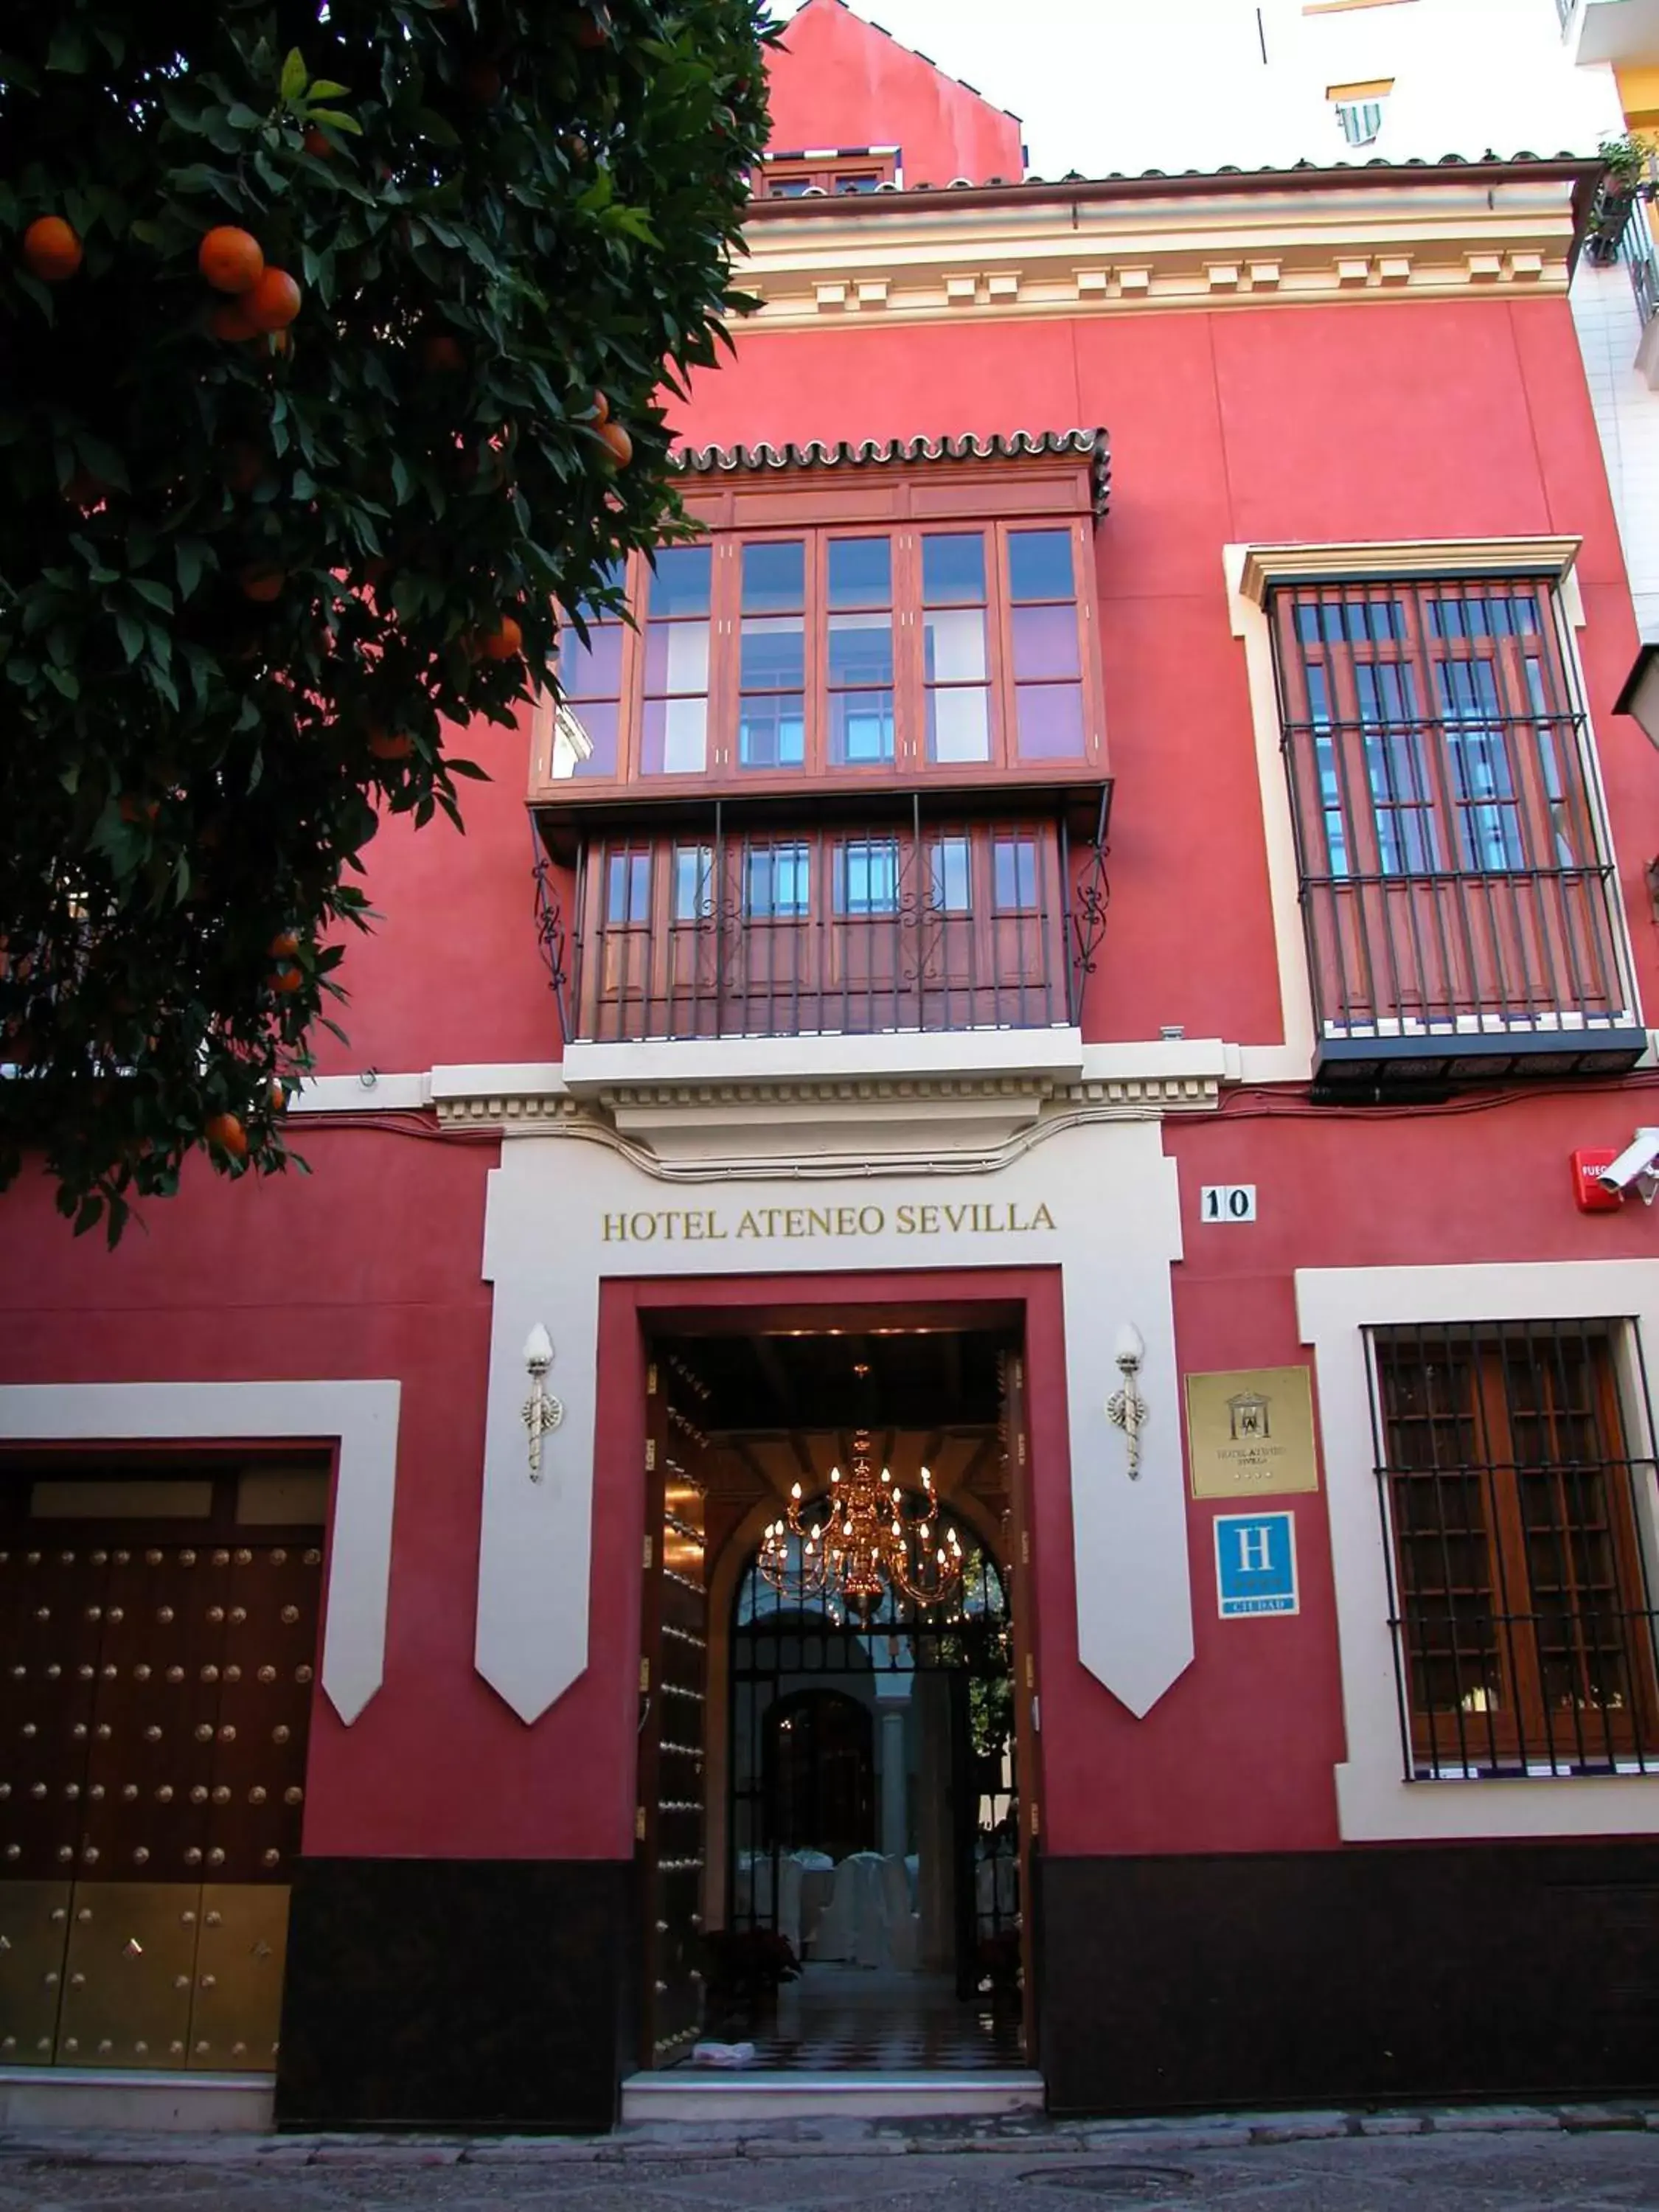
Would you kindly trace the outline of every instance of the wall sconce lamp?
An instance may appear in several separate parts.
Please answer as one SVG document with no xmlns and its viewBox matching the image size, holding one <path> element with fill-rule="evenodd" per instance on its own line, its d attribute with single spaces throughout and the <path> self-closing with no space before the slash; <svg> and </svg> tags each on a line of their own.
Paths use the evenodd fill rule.
<svg viewBox="0 0 1659 2212">
<path fill-rule="evenodd" d="M 558 1427 L 563 1418 L 562 1403 L 545 1389 L 545 1379 L 554 1358 L 554 1348 L 545 1328 L 538 1322 L 531 1331 L 524 1347 L 524 1362 L 531 1380 L 531 1394 L 521 1412 L 528 1434 L 528 1458 L 530 1479 L 536 1483 L 542 1480 L 543 1438 Z"/>
<path fill-rule="evenodd" d="M 1109 1419 L 1125 1433 L 1128 1474 L 1133 1480 L 1139 1478 L 1139 1432 L 1148 1417 L 1149 1409 L 1136 1390 L 1135 1379 L 1144 1359 L 1145 1344 L 1134 1325 L 1126 1322 L 1119 1330 L 1115 1346 L 1115 1359 L 1125 1382 L 1107 1401 L 1105 1408 Z"/>
</svg>

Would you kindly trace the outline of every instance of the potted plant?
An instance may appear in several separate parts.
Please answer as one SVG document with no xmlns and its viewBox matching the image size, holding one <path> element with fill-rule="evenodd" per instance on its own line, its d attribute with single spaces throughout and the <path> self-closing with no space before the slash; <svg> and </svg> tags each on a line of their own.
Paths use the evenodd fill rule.
<svg viewBox="0 0 1659 2212">
<path fill-rule="evenodd" d="M 1630 133 L 1602 138 L 1598 149 L 1606 165 L 1587 232 L 1586 248 L 1592 261 L 1604 266 L 1615 260 L 1637 200 L 1650 196 L 1652 189 L 1648 179 L 1650 154 L 1647 144 Z"/>
</svg>

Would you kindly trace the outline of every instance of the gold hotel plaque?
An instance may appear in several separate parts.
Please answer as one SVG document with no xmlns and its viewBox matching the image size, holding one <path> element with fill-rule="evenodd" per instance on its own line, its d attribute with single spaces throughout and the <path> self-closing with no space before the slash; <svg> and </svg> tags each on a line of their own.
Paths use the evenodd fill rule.
<svg viewBox="0 0 1659 2212">
<path fill-rule="evenodd" d="M 1188 1376 L 1185 1379 L 1192 1492 L 1194 1498 L 1241 1499 L 1316 1491 L 1318 1486 L 1310 1373 L 1306 1365 Z"/>
</svg>

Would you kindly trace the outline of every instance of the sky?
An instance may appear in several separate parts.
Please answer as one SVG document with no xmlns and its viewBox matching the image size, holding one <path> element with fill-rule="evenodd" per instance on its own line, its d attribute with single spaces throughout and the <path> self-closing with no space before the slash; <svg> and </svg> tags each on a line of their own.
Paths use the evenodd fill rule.
<svg viewBox="0 0 1659 2212">
<path fill-rule="evenodd" d="M 1203 38 L 1208 59 L 1256 37 L 1253 0 L 850 0 L 856 10 L 1024 119 L 1032 170 L 1055 177 L 1074 167 L 1096 175 L 1122 166 L 1113 149 L 1122 143 L 1126 118 L 1157 88 L 1164 113 L 1182 108 L 1184 78 L 1190 105 L 1194 75 L 1187 63 L 1191 36 Z M 794 12 L 791 0 L 775 0 L 774 12 L 783 18 Z M 1189 115 L 1181 136 L 1202 132 L 1199 118 Z M 1103 81 L 1099 64 L 1106 53 L 1112 57 L 1111 81 Z"/>
<path fill-rule="evenodd" d="M 1400 75 L 1384 137 L 1374 150 L 1389 157 L 1529 149 L 1593 151 L 1603 106 L 1617 118 L 1617 97 L 1595 82 L 1608 73 L 1574 69 L 1564 52 L 1554 0 L 1433 0 L 1431 6 L 1386 5 L 1305 17 L 1301 0 L 849 0 L 854 8 L 1023 119 L 1031 172 L 1049 178 L 1076 169 L 1086 174 L 1348 158 L 1326 98 L 1327 82 Z M 793 13 L 793 0 L 772 0 L 778 16 Z M 1264 43 L 1274 66 L 1262 69 Z"/>
</svg>

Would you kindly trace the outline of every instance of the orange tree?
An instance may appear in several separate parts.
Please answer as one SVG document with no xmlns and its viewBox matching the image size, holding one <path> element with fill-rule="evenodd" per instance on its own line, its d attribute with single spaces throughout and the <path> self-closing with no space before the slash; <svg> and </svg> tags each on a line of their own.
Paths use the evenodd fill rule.
<svg viewBox="0 0 1659 2212">
<path fill-rule="evenodd" d="M 118 1233 L 136 1198 L 171 1193 L 193 1146 L 231 1175 L 284 1165 L 281 1111 L 331 994 L 341 924 L 368 925 L 359 859 L 385 811 L 459 817 L 457 781 L 482 772 L 450 746 L 469 720 L 505 722 L 551 676 L 555 605 L 615 604 L 606 580 L 617 556 L 676 526 L 659 391 L 714 353 L 750 167 L 764 143 L 764 0 L 37 0 L 0 26 L 0 1188 L 40 1161 L 76 1224 Z"/>
</svg>

